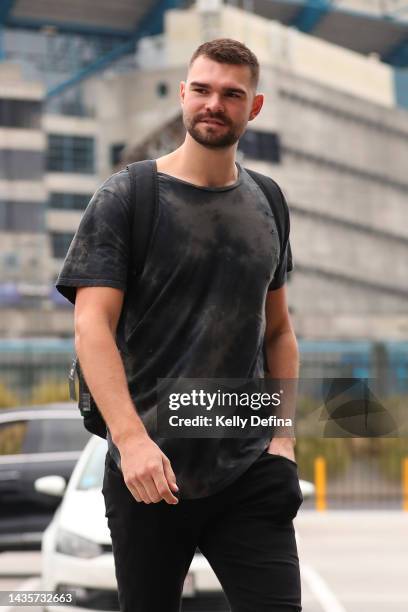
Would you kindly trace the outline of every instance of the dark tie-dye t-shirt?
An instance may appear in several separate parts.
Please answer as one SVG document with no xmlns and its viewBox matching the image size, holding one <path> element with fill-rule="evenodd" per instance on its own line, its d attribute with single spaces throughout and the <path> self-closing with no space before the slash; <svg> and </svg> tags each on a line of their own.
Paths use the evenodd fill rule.
<svg viewBox="0 0 408 612">
<path fill-rule="evenodd" d="M 117 332 L 117 338 L 127 377 L 129 389 L 137 410 L 149 431 L 157 405 L 157 378 L 262 378 L 264 374 L 263 344 L 265 329 L 265 301 L 268 290 L 278 289 L 285 283 L 287 271 L 292 269 L 288 238 L 289 224 L 280 242 L 274 215 L 262 191 L 243 167 L 237 164 L 239 175 L 235 184 L 219 188 L 201 187 L 162 173 L 158 173 L 159 204 L 142 276 L 137 280 L 132 273 L 132 241 L 138 238 L 132 235 L 131 207 L 143 202 L 143 193 L 132 203 L 127 169 L 114 174 L 97 190 L 86 210 L 70 247 L 56 285 L 58 290 L 74 304 L 77 286 L 106 286 L 125 290 L 125 298 Z M 158 438 L 151 434 L 172 463 L 182 498 L 204 497 L 220 490 L 240 476 L 263 452 L 269 441 L 265 438 L 192 438 L 170 439 Z M 108 433 L 108 444 L 112 456 L 120 469 L 120 456 Z M 286 203 L 282 198 L 282 218 L 289 218 Z"/>
</svg>

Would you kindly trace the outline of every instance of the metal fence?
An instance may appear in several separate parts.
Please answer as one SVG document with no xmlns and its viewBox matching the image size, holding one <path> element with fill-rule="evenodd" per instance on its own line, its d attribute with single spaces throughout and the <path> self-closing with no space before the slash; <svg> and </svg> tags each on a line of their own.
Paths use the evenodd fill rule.
<svg viewBox="0 0 408 612">
<path fill-rule="evenodd" d="M 337 509 L 408 509 L 408 440 L 404 438 L 345 438 L 320 440 L 310 439 L 299 439 L 297 443 L 297 457 L 300 477 L 314 482 L 316 489 L 315 497 L 304 502 L 304 508 Z"/>
<path fill-rule="evenodd" d="M 297 457 L 300 477 L 317 482 L 316 459 L 323 458 L 325 469 L 325 503 L 328 508 L 402 508 L 405 500 L 408 507 L 408 493 L 404 488 L 404 481 L 408 489 L 408 476 L 404 471 L 404 461 L 408 456 L 408 442 L 406 437 L 394 435 L 378 438 L 345 438 L 297 437 Z M 0 343 L 0 408 L 68 400 L 68 373 L 74 352 L 73 339 L 26 339 L 10 340 L 2 339 Z M 300 341 L 301 369 L 299 378 L 376 378 L 382 397 L 389 397 L 397 401 L 402 409 L 408 408 L 408 342 L 393 343 L 347 342 L 314 342 Z M 314 506 L 316 500 L 307 500 L 304 507 Z"/>
</svg>

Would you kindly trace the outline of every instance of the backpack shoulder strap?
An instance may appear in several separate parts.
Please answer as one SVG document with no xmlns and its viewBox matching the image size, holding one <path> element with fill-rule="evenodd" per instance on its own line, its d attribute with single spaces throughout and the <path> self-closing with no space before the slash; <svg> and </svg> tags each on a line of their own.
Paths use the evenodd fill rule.
<svg viewBox="0 0 408 612">
<path fill-rule="evenodd" d="M 289 212 L 286 200 L 278 184 L 272 178 L 252 170 L 244 168 L 262 190 L 269 204 L 276 223 L 280 244 L 281 254 L 288 244 L 288 258 L 289 266 L 292 267 L 292 256 L 290 244 L 288 239 L 290 228 Z M 269 372 L 267 357 L 265 337 L 262 348 L 263 356 L 265 374 Z"/>
<path fill-rule="evenodd" d="M 131 215 L 130 222 L 132 233 L 135 262 L 135 274 L 140 275 L 143 269 L 151 237 L 158 206 L 157 179 L 157 166 L 155 160 L 145 160 L 127 165 L 130 182 Z M 75 374 L 79 378 L 79 391 L 78 406 L 84 419 L 84 426 L 91 432 L 103 438 L 107 437 L 107 427 L 88 388 L 82 373 L 78 357 L 76 354 L 69 373 L 69 390 L 71 399 L 76 401 Z M 120 326 L 119 320 L 118 331 Z"/>
<path fill-rule="evenodd" d="M 157 175 L 157 166 L 155 160 L 144 160 L 127 165 L 130 182 L 131 218 L 132 236 L 134 239 L 133 249 L 136 266 L 135 275 L 140 275 L 143 269 L 157 212 L 158 206 Z"/>
<path fill-rule="evenodd" d="M 288 270 L 293 269 L 293 263 L 291 247 L 289 240 L 290 226 L 290 219 L 288 206 L 285 198 L 278 184 L 270 177 L 249 169 L 245 168 L 248 173 L 255 181 L 262 190 L 268 201 L 275 219 L 276 224 L 281 247 L 281 254 L 287 249 Z"/>
<path fill-rule="evenodd" d="M 261 189 L 268 201 L 276 223 L 281 246 L 284 242 L 285 236 L 289 234 L 289 216 L 286 201 L 278 184 L 271 178 L 267 176 L 250 169 L 244 168 L 255 181 Z"/>
</svg>

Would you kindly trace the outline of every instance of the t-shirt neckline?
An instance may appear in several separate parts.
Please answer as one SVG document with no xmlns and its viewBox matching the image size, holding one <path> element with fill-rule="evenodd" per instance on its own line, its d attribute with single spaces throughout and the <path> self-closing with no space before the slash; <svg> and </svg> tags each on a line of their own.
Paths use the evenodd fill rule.
<svg viewBox="0 0 408 612">
<path fill-rule="evenodd" d="M 237 161 L 235 162 L 238 172 L 237 180 L 233 184 L 229 185 L 216 187 L 204 186 L 200 186 L 171 175 L 160 171 L 157 172 L 158 176 L 161 176 L 172 181 L 178 182 L 193 188 L 201 190 L 208 191 L 216 192 L 225 191 L 233 189 L 237 187 L 241 184 L 242 180 L 242 169 L 239 163 Z"/>
</svg>

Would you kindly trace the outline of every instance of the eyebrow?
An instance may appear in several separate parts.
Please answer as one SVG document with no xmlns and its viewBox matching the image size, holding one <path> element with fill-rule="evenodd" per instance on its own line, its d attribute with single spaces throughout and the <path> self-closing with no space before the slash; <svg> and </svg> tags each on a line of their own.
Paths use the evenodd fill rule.
<svg viewBox="0 0 408 612">
<path fill-rule="evenodd" d="M 236 87 L 225 87 L 224 86 L 223 91 L 230 92 L 234 92 L 246 95 L 246 91 L 240 88 Z M 210 88 L 210 85 L 206 83 L 196 82 L 198 81 L 194 81 L 190 83 L 190 87 L 195 87 Z"/>
</svg>

